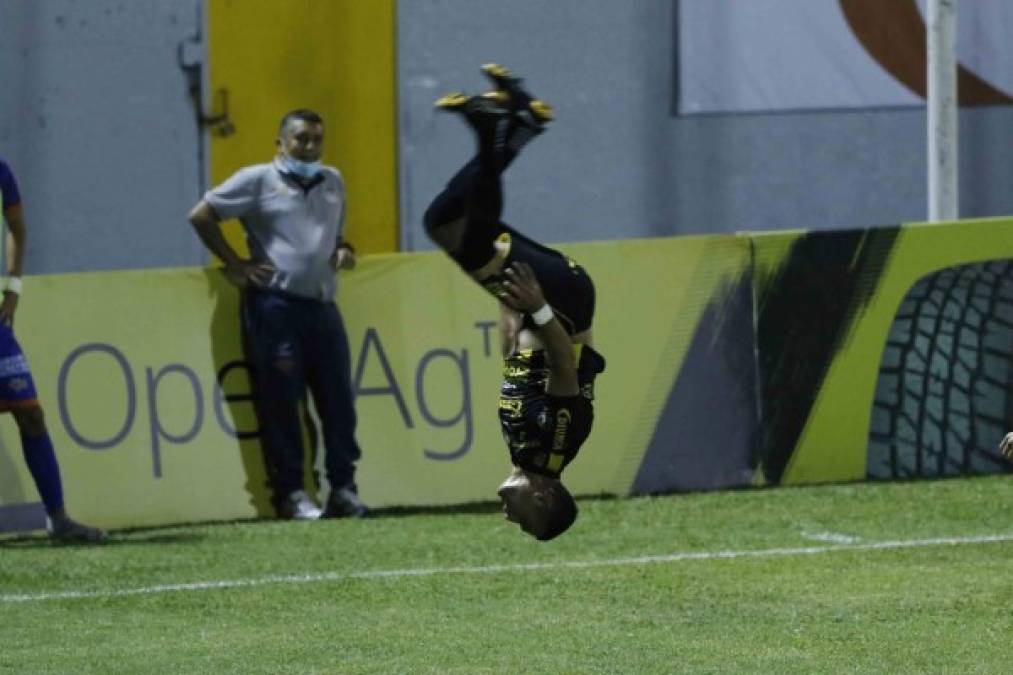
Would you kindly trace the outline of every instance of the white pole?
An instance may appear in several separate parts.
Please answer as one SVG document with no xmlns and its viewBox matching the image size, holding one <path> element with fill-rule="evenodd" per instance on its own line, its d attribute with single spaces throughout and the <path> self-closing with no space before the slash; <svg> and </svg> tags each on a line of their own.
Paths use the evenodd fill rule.
<svg viewBox="0 0 1013 675">
<path fill-rule="evenodd" d="M 957 67 L 955 44 L 957 13 L 957 0 L 928 0 L 927 33 L 928 59 L 927 71 L 928 90 L 927 94 L 928 136 L 928 216 L 930 221 L 956 220 L 959 216 L 958 201 L 958 154 Z"/>
</svg>

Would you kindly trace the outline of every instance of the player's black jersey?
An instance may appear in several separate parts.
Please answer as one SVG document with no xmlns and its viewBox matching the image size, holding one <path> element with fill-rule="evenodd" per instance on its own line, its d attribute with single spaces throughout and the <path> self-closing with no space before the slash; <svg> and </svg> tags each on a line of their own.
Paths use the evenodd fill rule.
<svg viewBox="0 0 1013 675">
<path fill-rule="evenodd" d="M 523 262 L 531 266 L 549 304 L 569 335 L 573 335 L 591 329 L 595 305 L 595 289 L 591 279 L 583 267 L 557 250 L 541 245 L 506 225 L 500 225 L 502 230 L 498 238 L 499 243 L 508 245 L 508 252 L 504 262 L 505 269 L 515 262 Z M 498 299 L 502 297 L 503 275 L 496 274 L 482 280 L 482 285 Z M 532 329 L 536 326 L 529 316 L 525 316 L 524 327 Z"/>
<path fill-rule="evenodd" d="M 544 350 L 515 352 L 505 360 L 499 407 L 501 428 L 514 465 L 533 472 L 558 477 L 562 471 L 574 458 L 591 431 L 593 419 L 594 382 L 596 375 L 604 370 L 605 362 L 602 356 L 586 345 L 573 345 L 578 352 L 578 379 L 581 393 L 572 397 L 557 397 L 546 394 L 546 381 L 549 373 Z"/>
</svg>

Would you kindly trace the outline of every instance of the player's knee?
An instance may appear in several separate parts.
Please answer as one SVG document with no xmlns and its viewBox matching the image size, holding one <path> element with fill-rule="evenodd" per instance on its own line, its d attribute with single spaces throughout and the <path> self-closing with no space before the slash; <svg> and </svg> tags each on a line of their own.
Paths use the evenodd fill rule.
<svg viewBox="0 0 1013 675">
<path fill-rule="evenodd" d="M 444 215 L 443 211 L 438 202 L 435 201 L 427 207 L 423 217 L 423 223 L 427 233 L 431 234 L 449 221 Z"/>
<path fill-rule="evenodd" d="M 25 435 L 32 437 L 43 436 L 46 432 L 45 420 L 43 410 L 40 406 L 33 406 L 28 408 L 20 409 L 13 411 L 13 415 L 20 432 Z"/>
<path fill-rule="evenodd" d="M 291 358 L 278 358 L 273 362 L 273 366 L 276 371 L 283 375 L 292 375 L 296 370 L 296 361 Z"/>
<path fill-rule="evenodd" d="M 444 250 L 450 252 L 455 251 L 460 247 L 465 224 L 463 216 L 449 220 L 442 217 L 441 210 L 432 205 L 427 210 L 424 217 L 424 223 L 427 234 L 434 243 Z"/>
</svg>

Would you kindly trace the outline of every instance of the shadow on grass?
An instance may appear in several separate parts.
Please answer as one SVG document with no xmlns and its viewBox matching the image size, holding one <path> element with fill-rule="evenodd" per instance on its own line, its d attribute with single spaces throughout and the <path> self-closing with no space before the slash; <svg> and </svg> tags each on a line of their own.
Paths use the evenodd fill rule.
<svg viewBox="0 0 1013 675">
<path fill-rule="evenodd" d="M 461 504 L 434 506 L 387 507 L 371 510 L 368 516 L 370 518 L 398 518 L 414 516 L 490 514 L 502 512 L 502 504 L 498 501 L 479 501 Z M 619 498 L 614 495 L 603 494 L 599 495 L 577 497 L 578 502 L 599 501 L 607 501 Z"/>
<path fill-rule="evenodd" d="M 162 532 L 152 531 L 148 533 L 143 533 L 135 531 L 121 531 L 111 533 L 108 539 L 102 542 L 64 542 L 51 540 L 47 535 L 36 535 L 18 536 L 4 539 L 0 539 L 0 548 L 9 550 L 51 548 L 57 549 L 70 548 L 92 548 L 122 546 L 183 544 L 200 542 L 207 538 L 207 534 L 194 532 Z"/>
<path fill-rule="evenodd" d="M 678 490 L 635 492 L 621 499 L 633 499 L 731 493 L 795 492 L 817 492 L 831 488 L 866 488 L 875 489 L 897 485 L 915 484 L 954 483 L 965 481 L 976 481 L 985 482 L 998 479 L 1003 479 L 1013 473 L 1013 463 L 1009 469 L 999 472 L 964 475 L 930 476 L 909 476 L 885 479 L 866 477 L 853 479 L 797 484 L 775 484 L 731 486 L 707 490 Z M 597 499 L 597 496 L 577 499 Z"/>
<path fill-rule="evenodd" d="M 279 524 L 287 522 L 276 518 L 247 518 L 245 519 L 201 521 L 129 528 L 110 531 L 108 540 L 100 543 L 65 543 L 52 541 L 46 535 L 34 534 L 0 537 L 0 549 L 79 548 L 140 545 L 164 545 L 196 543 L 214 536 L 214 532 L 200 532 L 193 529 L 226 526 L 266 524 Z M 478 501 L 462 504 L 431 506 L 396 506 L 371 509 L 365 519 L 404 518 L 419 516 L 499 514 L 502 508 L 500 501 Z M 578 502 L 618 500 L 619 496 L 608 494 L 578 496 Z M 186 530 L 176 532 L 171 530 Z"/>
</svg>

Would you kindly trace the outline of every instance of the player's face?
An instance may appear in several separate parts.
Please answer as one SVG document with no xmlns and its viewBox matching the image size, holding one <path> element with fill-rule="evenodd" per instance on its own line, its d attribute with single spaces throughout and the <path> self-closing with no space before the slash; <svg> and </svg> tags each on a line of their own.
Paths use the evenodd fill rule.
<svg viewBox="0 0 1013 675">
<path fill-rule="evenodd" d="M 497 492 L 503 504 L 503 511 L 507 520 L 518 524 L 521 529 L 528 534 L 536 537 L 543 532 L 546 526 L 546 505 L 542 493 L 522 471 L 515 469 L 500 486 Z"/>
<path fill-rule="evenodd" d="M 278 139 L 278 146 L 281 151 L 296 160 L 307 162 L 315 162 L 321 159 L 324 137 L 323 124 L 307 122 L 303 120 L 296 119 L 289 122 Z"/>
</svg>

